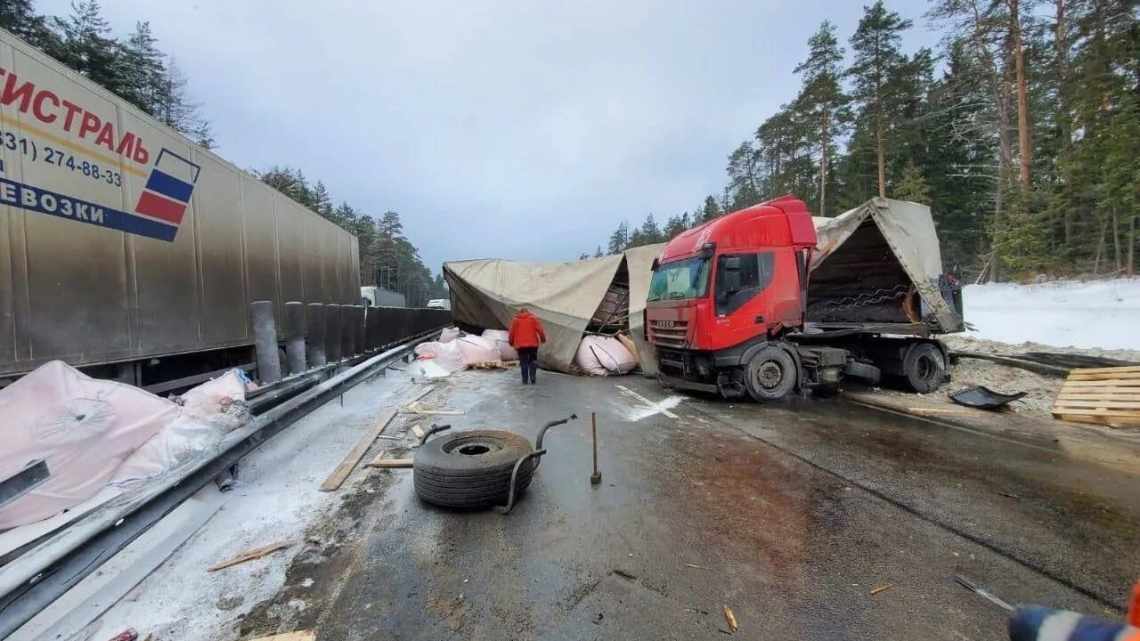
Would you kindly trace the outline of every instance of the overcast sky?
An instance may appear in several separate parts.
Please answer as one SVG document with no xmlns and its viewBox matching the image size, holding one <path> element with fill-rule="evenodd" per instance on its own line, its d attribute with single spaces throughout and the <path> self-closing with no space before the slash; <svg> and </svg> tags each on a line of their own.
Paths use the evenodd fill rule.
<svg viewBox="0 0 1140 641">
<path fill-rule="evenodd" d="M 408 235 L 434 273 L 446 259 L 498 257 L 527 260 L 569 260 L 604 243 L 620 219 L 637 224 L 651 211 L 659 220 L 694 207 L 723 188 L 725 156 L 798 89 L 793 67 L 806 56 L 806 40 L 824 18 L 837 24 L 844 43 L 856 26 L 863 2 L 803 0 L 561 2 L 395 1 L 195 0 L 157 3 L 149 0 L 104 0 L 104 12 L 117 35 L 130 31 L 136 20 L 149 20 L 162 49 L 172 55 L 189 80 L 189 90 L 213 126 L 219 154 L 243 168 L 262 170 L 276 163 L 301 168 L 309 178 L 321 178 L 335 196 L 377 216 L 388 208 L 400 211 Z M 937 41 L 922 19 L 926 0 L 898 0 L 887 4 L 916 23 L 905 43 L 908 51 Z M 68 12 L 68 0 L 38 0 L 38 11 L 59 16 Z"/>
</svg>

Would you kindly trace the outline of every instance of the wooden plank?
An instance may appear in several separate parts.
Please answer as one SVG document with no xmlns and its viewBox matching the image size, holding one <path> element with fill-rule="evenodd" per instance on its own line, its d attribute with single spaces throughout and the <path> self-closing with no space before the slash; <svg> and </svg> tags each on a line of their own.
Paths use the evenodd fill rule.
<svg viewBox="0 0 1140 641">
<path fill-rule="evenodd" d="M 433 391 L 434 391 L 435 387 L 434 385 L 430 385 L 419 393 L 404 405 L 410 405 L 417 402 Z"/>
<path fill-rule="evenodd" d="M 1068 422 L 1075 422 L 1108 426 L 1113 428 L 1124 427 L 1131 427 L 1140 426 L 1140 418 L 1124 418 L 1100 415 L 1102 416 L 1079 415 L 1068 413 L 1053 413 L 1054 418 Z"/>
<path fill-rule="evenodd" d="M 341 462 L 319 488 L 322 491 L 335 491 L 340 487 L 375 440 L 381 434 L 397 413 L 395 409 L 390 409 L 383 412 L 376 426 L 361 438 L 348 453 Z"/>
<path fill-rule="evenodd" d="M 388 453 L 383 452 L 367 464 L 366 467 L 381 468 L 413 468 L 414 459 L 409 458 L 387 459 L 381 458 Z"/>
<path fill-rule="evenodd" d="M 1133 418 L 1140 419 L 1140 411 L 1117 409 L 1066 409 L 1055 413 L 1061 413 L 1075 415 L 1084 415 L 1107 416 L 1122 418 Z"/>
<path fill-rule="evenodd" d="M 1114 400 L 1128 400 L 1140 403 L 1140 390 L 1130 391 L 1117 391 L 1113 390 L 1101 391 L 1084 390 L 1058 393 L 1057 400 L 1069 399 L 1078 400 L 1091 399 Z"/>
<path fill-rule="evenodd" d="M 1133 388 L 1140 387 L 1140 380 L 1097 381 L 1083 381 L 1069 380 L 1062 385 L 1062 389 L 1071 388 Z"/>
<path fill-rule="evenodd" d="M 1140 366 L 1121 366 L 1119 367 L 1095 368 L 1076 368 L 1070 371 L 1074 374 L 1094 374 L 1120 372 L 1140 372 Z"/>
<path fill-rule="evenodd" d="M 426 410 L 420 409 L 410 410 L 406 409 L 399 412 L 402 414 L 431 416 L 435 415 L 446 416 L 458 416 L 466 414 L 461 410 Z"/>
<path fill-rule="evenodd" d="M 1058 399 L 1054 404 L 1054 408 L 1070 407 L 1075 408 L 1113 408 L 1140 411 L 1140 402 L 1134 401 L 1117 401 L 1098 399 L 1079 400 L 1073 399 L 1068 399 L 1062 400 Z"/>
<path fill-rule="evenodd" d="M 1136 380 L 1140 379 L 1140 372 L 1105 373 L 1083 374 L 1074 372 L 1069 375 L 1069 380 L 1093 380 L 1097 381 L 1104 380 Z"/>
<path fill-rule="evenodd" d="M 280 550 L 290 547 L 293 542 L 286 541 L 282 541 L 249 550 L 227 560 L 207 568 L 207 572 L 213 572 L 253 560 L 258 559 Z"/>
<path fill-rule="evenodd" d="M 257 638 L 248 641 L 315 641 L 316 635 L 314 631 L 307 630 L 305 631 L 298 631 Z"/>
</svg>

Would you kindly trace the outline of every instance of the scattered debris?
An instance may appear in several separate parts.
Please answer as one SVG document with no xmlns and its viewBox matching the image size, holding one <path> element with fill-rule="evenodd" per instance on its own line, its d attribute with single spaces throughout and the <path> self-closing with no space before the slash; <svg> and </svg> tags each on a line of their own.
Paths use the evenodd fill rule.
<svg viewBox="0 0 1140 641">
<path fill-rule="evenodd" d="M 955 575 L 955 581 L 967 589 L 973 592 L 1008 611 L 1014 611 L 1014 607 L 1007 602 L 981 587 L 975 584 L 967 578 L 961 575 Z"/>
<path fill-rule="evenodd" d="M 1113 427 L 1140 426 L 1140 366 L 1074 369 L 1061 388 L 1051 410 L 1053 417 L 1067 421 L 1099 424 Z"/>
<path fill-rule="evenodd" d="M 367 433 L 358 441 L 332 473 L 320 486 L 320 491 L 335 491 L 340 487 L 375 440 L 386 428 L 396 414 L 396 410 L 386 410 L 381 416 L 374 429 Z"/>
<path fill-rule="evenodd" d="M 297 631 L 252 639 L 249 641 L 315 641 L 316 635 L 315 631 L 308 630 L 306 631 Z"/>
<path fill-rule="evenodd" d="M 983 385 L 974 385 L 949 394 L 949 398 L 956 403 L 964 406 L 988 410 L 996 410 L 1002 408 L 1011 402 L 1023 398 L 1028 394 L 1024 391 L 1007 394 L 995 391 Z"/>
<path fill-rule="evenodd" d="M 482 362 L 477 362 L 469 364 L 469 368 L 474 369 L 507 369 L 517 364 L 517 362 L 489 361 L 484 361 Z"/>
<path fill-rule="evenodd" d="M 138 637 L 138 632 L 132 628 L 129 628 L 109 639 L 109 641 L 137 641 Z"/>
<path fill-rule="evenodd" d="M 410 429 L 413 434 L 417 440 L 421 440 L 424 438 L 425 432 L 419 424 L 414 424 Z"/>
<path fill-rule="evenodd" d="M 873 596 L 891 589 L 894 587 L 893 584 L 887 584 L 874 588 L 870 591 L 870 595 Z"/>
<path fill-rule="evenodd" d="M 598 612 L 600 613 L 596 613 L 592 619 L 592 622 L 597 625 L 601 623 L 601 622 L 604 618 L 604 613 Z"/>
<path fill-rule="evenodd" d="M 723 612 L 725 620 L 731 633 L 735 633 L 738 629 L 738 625 L 737 620 L 732 610 L 729 606 L 725 605 L 723 607 Z"/>
<path fill-rule="evenodd" d="M 686 567 L 694 568 L 696 569 L 711 570 L 711 568 L 704 566 L 696 564 L 690 563 L 685 563 Z"/>
<path fill-rule="evenodd" d="M 628 580 L 636 580 L 637 576 L 623 569 L 616 568 L 612 570 L 614 574 Z"/>
<path fill-rule="evenodd" d="M 206 570 L 212 572 L 220 570 L 249 561 L 261 558 L 277 551 L 290 547 L 293 543 L 289 541 L 283 541 L 250 550 L 236 556 L 228 560 L 212 566 Z"/>
<path fill-rule="evenodd" d="M 449 415 L 453 416 L 462 415 L 466 412 L 462 410 L 434 409 L 424 406 L 417 402 L 413 402 L 406 405 L 400 412 L 402 414 L 427 415 Z"/>
</svg>

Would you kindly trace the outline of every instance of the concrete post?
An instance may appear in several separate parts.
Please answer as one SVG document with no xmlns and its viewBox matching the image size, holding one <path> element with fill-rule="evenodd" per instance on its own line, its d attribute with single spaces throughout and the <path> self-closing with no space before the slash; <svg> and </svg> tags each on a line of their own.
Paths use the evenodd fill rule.
<svg viewBox="0 0 1140 641">
<path fill-rule="evenodd" d="M 306 350 L 307 364 L 311 367 L 320 367 L 326 365 L 325 342 L 325 307 L 320 303 L 310 303 L 307 307 L 306 330 Z"/>
<path fill-rule="evenodd" d="M 366 308 L 365 329 L 365 333 L 366 337 L 365 342 L 369 351 L 376 350 L 380 344 L 380 310 L 374 307 Z"/>
<path fill-rule="evenodd" d="M 285 322 L 286 356 L 289 374 L 298 374 L 306 370 L 305 313 L 304 303 L 297 301 L 285 302 Z"/>
<path fill-rule="evenodd" d="M 356 354 L 356 348 L 355 344 L 356 334 L 354 323 L 356 317 L 355 306 L 349 305 L 341 305 L 341 349 L 343 358 L 350 358 Z"/>
<path fill-rule="evenodd" d="M 341 361 L 341 331 L 342 323 L 341 318 L 342 306 L 335 304 L 330 304 L 326 306 L 326 330 L 325 334 L 326 344 L 326 355 L 329 363 L 335 363 Z"/>
<path fill-rule="evenodd" d="M 282 375 L 275 322 L 273 301 L 252 301 L 250 310 L 254 336 L 258 378 L 262 384 L 278 382 Z"/>
<path fill-rule="evenodd" d="M 362 305 L 355 305 L 354 307 L 356 314 L 354 324 L 355 322 L 356 338 L 355 342 L 357 352 L 362 354 L 368 351 L 368 347 L 366 343 L 366 337 L 365 326 L 367 309 Z"/>
</svg>

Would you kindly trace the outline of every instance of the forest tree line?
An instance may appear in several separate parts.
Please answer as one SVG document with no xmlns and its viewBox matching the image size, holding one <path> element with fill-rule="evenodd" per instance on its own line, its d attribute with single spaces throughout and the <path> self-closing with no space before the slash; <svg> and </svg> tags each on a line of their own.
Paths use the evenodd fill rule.
<svg viewBox="0 0 1140 641">
<path fill-rule="evenodd" d="M 138 21 L 133 31 L 124 38 L 115 38 L 97 0 L 81 0 L 73 2 L 68 16 L 47 16 L 36 13 L 32 0 L 0 0 L 0 26 L 9 31 L 204 147 L 211 148 L 215 145 L 208 120 L 201 115 L 201 106 L 190 99 L 186 80 L 171 56 L 161 51 L 147 21 Z M 448 296 L 441 276 L 432 277 L 431 271 L 422 263 L 417 248 L 405 237 L 398 212 L 388 210 L 378 219 L 344 202 L 334 206 L 334 199 L 321 180 L 311 184 L 300 170 L 274 166 L 269 170 L 252 172 L 264 182 L 358 237 L 360 249 L 360 270 L 362 285 L 376 284 L 404 294 L 409 305 L 424 305 L 428 299 Z"/>
<path fill-rule="evenodd" d="M 727 183 L 722 193 L 660 222 L 650 214 L 639 227 L 620 222 L 605 248 L 598 246 L 594 255 L 670 239 L 681 231 L 726 213 L 790 192 L 805 200 L 815 215 L 833 216 L 878 195 L 930 204 L 940 236 L 945 267 L 965 277 L 999 280 L 1040 274 L 1134 274 L 1140 179 L 1140 25 L 1136 4 L 1130 0 L 932 0 L 922 21 L 942 35 L 938 49 L 902 50 L 902 34 L 916 26 L 880 1 L 865 7 L 856 29 L 842 41 L 836 27 L 827 20 L 807 40 L 807 52 L 794 70 L 802 82 L 797 93 L 727 156 Z"/>
</svg>

